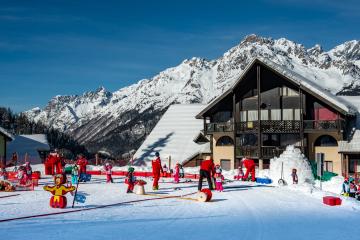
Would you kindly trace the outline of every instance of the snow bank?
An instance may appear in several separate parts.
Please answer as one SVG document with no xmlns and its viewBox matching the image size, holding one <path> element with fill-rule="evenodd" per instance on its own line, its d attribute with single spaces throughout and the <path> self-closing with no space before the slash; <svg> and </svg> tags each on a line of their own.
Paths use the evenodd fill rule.
<svg viewBox="0 0 360 240">
<path fill-rule="evenodd" d="M 270 160 L 270 169 L 269 174 L 274 183 L 278 182 L 281 177 L 281 169 L 283 163 L 283 178 L 287 184 L 292 183 L 292 178 L 291 174 L 293 169 L 297 169 L 298 181 L 299 184 L 306 183 L 313 183 L 314 179 L 312 172 L 311 167 L 306 157 L 302 154 L 300 150 L 292 145 L 288 145 L 286 149 L 280 156 L 279 158 L 274 158 Z"/>
</svg>

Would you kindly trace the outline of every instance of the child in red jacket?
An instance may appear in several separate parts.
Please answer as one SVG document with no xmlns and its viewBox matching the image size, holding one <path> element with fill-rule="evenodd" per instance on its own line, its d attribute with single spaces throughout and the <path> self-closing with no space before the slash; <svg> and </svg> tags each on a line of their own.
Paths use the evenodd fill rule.
<svg viewBox="0 0 360 240">
<path fill-rule="evenodd" d="M 109 183 L 109 182 L 113 183 L 112 172 L 112 165 L 108 162 L 107 162 L 104 167 L 104 168 L 106 175 L 106 180 L 107 178 L 106 182 Z"/>
</svg>

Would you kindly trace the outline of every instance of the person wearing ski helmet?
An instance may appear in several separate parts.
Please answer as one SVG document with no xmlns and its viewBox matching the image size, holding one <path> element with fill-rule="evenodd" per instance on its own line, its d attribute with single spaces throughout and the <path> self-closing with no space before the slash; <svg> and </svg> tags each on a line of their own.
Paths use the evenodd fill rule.
<svg viewBox="0 0 360 240">
<path fill-rule="evenodd" d="M 161 174 L 163 174 L 163 169 L 161 163 L 160 155 L 159 152 L 157 152 L 155 153 L 155 157 L 152 161 L 152 165 L 153 181 L 153 190 L 157 190 L 159 189 L 159 185 L 158 184 Z"/>
<path fill-rule="evenodd" d="M 224 176 L 222 174 L 222 168 L 221 170 L 220 165 L 217 165 L 217 166 L 215 170 L 215 174 L 214 174 L 216 190 L 220 192 L 222 192 L 224 188 L 223 187 Z"/>
<path fill-rule="evenodd" d="M 109 183 L 109 182 L 113 183 L 112 172 L 112 165 L 108 162 L 107 162 L 104 167 L 104 168 L 106 175 L 106 180 L 107 178 L 106 182 Z"/>
<path fill-rule="evenodd" d="M 347 196 L 349 196 L 349 192 L 350 188 L 349 183 L 349 178 L 346 177 L 344 180 L 343 184 L 342 185 L 342 195 Z"/>
<path fill-rule="evenodd" d="M 127 193 L 132 193 L 133 191 L 136 179 L 134 176 L 134 169 L 133 167 L 129 167 L 128 170 L 128 172 L 126 176 L 125 182 L 128 186 L 127 191 Z"/>
</svg>

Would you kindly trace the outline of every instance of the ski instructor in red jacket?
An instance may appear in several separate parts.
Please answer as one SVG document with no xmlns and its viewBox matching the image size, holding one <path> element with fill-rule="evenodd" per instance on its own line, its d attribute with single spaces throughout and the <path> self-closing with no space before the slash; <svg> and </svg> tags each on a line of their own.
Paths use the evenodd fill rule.
<svg viewBox="0 0 360 240">
<path fill-rule="evenodd" d="M 249 173 L 251 173 L 251 177 L 253 182 L 256 180 L 255 177 L 255 164 L 254 160 L 247 157 L 243 159 L 242 158 L 242 163 L 245 168 L 246 168 L 246 172 L 244 176 L 243 175 L 243 180 L 247 180 L 249 175 Z"/>
<path fill-rule="evenodd" d="M 215 167 L 213 161 L 210 156 L 207 156 L 206 159 L 201 162 L 200 169 L 200 175 L 199 179 L 198 190 L 201 191 L 202 187 L 203 178 L 206 178 L 208 182 L 210 191 L 211 190 L 213 190 L 212 178 L 214 175 L 215 171 Z"/>
<path fill-rule="evenodd" d="M 160 178 L 160 174 L 163 174 L 163 169 L 161 163 L 159 151 L 155 153 L 155 157 L 152 161 L 152 165 L 153 181 L 153 190 L 158 190 L 159 188 L 158 183 Z"/>
</svg>

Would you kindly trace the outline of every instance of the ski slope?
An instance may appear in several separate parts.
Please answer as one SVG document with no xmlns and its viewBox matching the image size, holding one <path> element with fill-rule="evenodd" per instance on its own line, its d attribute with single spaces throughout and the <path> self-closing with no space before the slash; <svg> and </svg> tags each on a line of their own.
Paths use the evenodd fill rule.
<svg viewBox="0 0 360 240">
<path fill-rule="evenodd" d="M 360 221 L 360 203 L 351 199 L 343 199 L 343 205 L 338 207 L 330 207 L 322 204 L 323 192 L 305 185 L 282 187 L 260 185 L 244 182 L 233 182 L 225 185 L 225 191 L 221 193 L 214 192 L 212 202 L 206 203 L 180 199 L 164 199 L 125 204 L 112 207 L 60 215 L 6 222 L 0 222 L 0 233 L 1 239 L 108 239 L 173 239 L 274 239 L 278 240 L 285 239 L 355 239 L 360 233 L 360 229 L 355 226 Z M 0 216 L 0 220 L 9 218 L 63 211 L 58 209 L 51 209 L 48 204 L 51 193 L 45 192 L 40 185 L 32 192 L 19 192 L 19 196 L 1 198 L 14 193 L 0 193 Z M 141 196 L 133 194 L 125 194 L 126 186 L 123 178 L 115 178 L 115 184 L 106 184 L 103 176 L 93 178 L 92 182 L 79 185 L 79 192 L 87 195 L 86 204 L 77 204 L 75 209 L 87 208 L 139 199 L 157 198 L 153 196 Z M 176 184 L 170 183 L 167 178 L 165 182 L 160 182 L 160 190 L 156 193 L 164 196 L 185 194 L 197 191 L 197 182 Z M 149 178 L 146 187 L 147 192 L 152 192 Z M 52 182 L 50 178 L 41 180 L 41 184 Z M 68 199 L 70 203 L 73 197 L 68 194 Z M 173 190 L 176 185 L 182 190 Z M 68 207 L 66 211 L 73 210 Z"/>
</svg>

